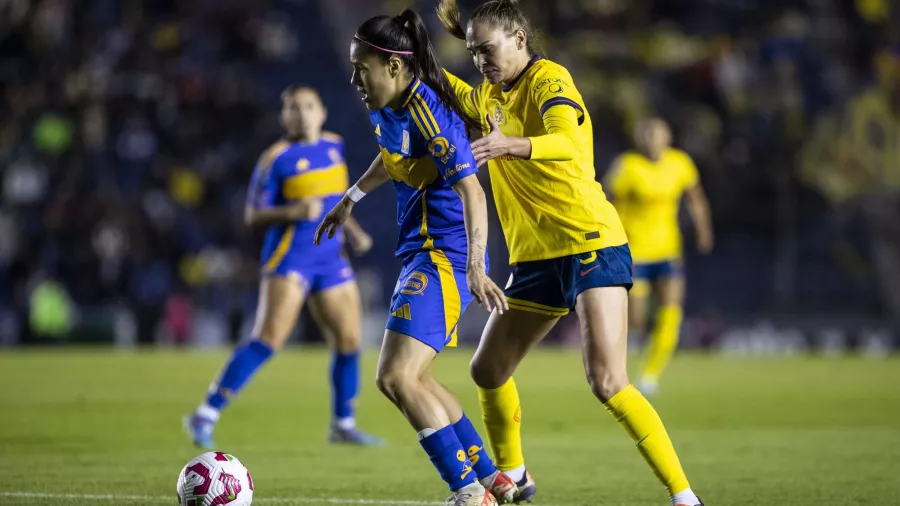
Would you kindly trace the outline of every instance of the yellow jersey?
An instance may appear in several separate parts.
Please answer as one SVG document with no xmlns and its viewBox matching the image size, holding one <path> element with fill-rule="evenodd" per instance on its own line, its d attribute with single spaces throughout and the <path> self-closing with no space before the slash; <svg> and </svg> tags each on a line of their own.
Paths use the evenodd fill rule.
<svg viewBox="0 0 900 506">
<path fill-rule="evenodd" d="M 659 160 L 655 162 L 638 153 L 628 152 L 619 156 L 606 180 L 607 188 L 612 191 L 614 205 L 618 210 L 626 231 L 634 263 L 648 263 L 681 258 L 681 235 L 678 223 L 678 215 L 680 200 L 684 192 L 698 184 L 698 172 L 690 156 L 682 151 L 670 148 L 664 151 Z"/>
<path fill-rule="evenodd" d="M 547 109 L 556 106 L 570 106 L 578 111 L 579 125 L 576 134 L 578 152 L 572 160 L 564 161 L 531 160 L 508 156 L 490 160 L 488 166 L 496 205 L 512 263 L 549 259 L 588 252 L 627 243 L 624 230 L 615 209 L 606 198 L 601 186 L 597 181 L 593 160 L 593 135 L 590 117 L 568 71 L 552 61 L 535 57 L 515 81 L 507 85 L 500 83 L 493 85 L 486 80 L 474 89 L 451 74 L 447 74 L 456 95 L 468 116 L 479 119 L 485 135 L 491 130 L 484 115 L 491 114 L 504 135 L 512 137 L 536 137 L 548 134 L 542 118 Z"/>
</svg>

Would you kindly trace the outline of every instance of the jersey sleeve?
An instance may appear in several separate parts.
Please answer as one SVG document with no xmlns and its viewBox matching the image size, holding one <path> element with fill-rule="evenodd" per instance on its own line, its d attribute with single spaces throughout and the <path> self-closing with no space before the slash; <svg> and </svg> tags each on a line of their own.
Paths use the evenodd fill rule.
<svg viewBox="0 0 900 506">
<path fill-rule="evenodd" d="M 274 157 L 268 152 L 262 155 L 258 161 L 252 175 L 247 194 L 246 206 L 257 209 L 264 208 L 273 207 L 279 194 L 283 178 L 277 169 L 276 163 L 277 157 Z"/>
<path fill-rule="evenodd" d="M 474 88 L 464 81 L 444 69 L 444 72 L 450 83 L 451 88 L 456 96 L 465 114 L 476 121 L 480 121 L 480 114 L 478 108 L 477 94 L 479 87 Z"/>
<path fill-rule="evenodd" d="M 585 115 L 585 108 L 582 97 L 574 85 L 571 76 L 563 67 L 548 65 L 535 75 L 530 84 L 529 98 L 538 108 L 542 117 L 550 108 L 557 106 L 573 107 L 577 112 L 578 126 L 583 123 Z"/>
<path fill-rule="evenodd" d="M 417 95 L 413 100 L 417 103 L 410 110 L 413 119 L 442 178 L 451 186 L 465 177 L 477 173 L 477 167 L 466 132 L 466 127 L 462 120 L 446 106 L 425 100 Z"/>
<path fill-rule="evenodd" d="M 698 171 L 693 161 L 690 156 L 684 153 L 682 159 L 681 165 L 682 179 L 682 187 L 686 190 L 692 188 L 698 184 L 699 180 L 699 176 Z"/>
</svg>

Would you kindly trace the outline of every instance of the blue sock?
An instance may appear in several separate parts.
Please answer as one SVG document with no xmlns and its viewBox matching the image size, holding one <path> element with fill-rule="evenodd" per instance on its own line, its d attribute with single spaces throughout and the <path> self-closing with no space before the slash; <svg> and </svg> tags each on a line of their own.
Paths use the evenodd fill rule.
<svg viewBox="0 0 900 506">
<path fill-rule="evenodd" d="M 453 428 L 461 444 L 466 451 L 475 472 L 479 478 L 486 478 L 493 474 L 497 469 L 484 447 L 484 444 L 482 439 L 471 422 L 464 413 L 460 420 L 453 424 Z"/>
<path fill-rule="evenodd" d="M 455 491 L 475 482 L 476 478 L 475 474 L 459 440 L 452 426 L 449 425 L 422 439 L 420 442 L 444 481 L 448 483 L 450 490 Z"/>
<path fill-rule="evenodd" d="M 240 390 L 264 363 L 273 355 L 274 351 L 269 345 L 257 339 L 253 339 L 246 344 L 235 349 L 231 358 L 224 370 L 214 390 L 209 393 L 206 399 L 208 405 L 218 410 L 222 409 L 229 403 L 229 396 L 237 394 Z"/>
<path fill-rule="evenodd" d="M 359 352 L 355 351 L 347 354 L 336 352 L 332 355 L 331 368 L 332 398 L 332 414 L 333 420 L 354 416 L 354 401 L 357 395 L 359 388 Z"/>
</svg>

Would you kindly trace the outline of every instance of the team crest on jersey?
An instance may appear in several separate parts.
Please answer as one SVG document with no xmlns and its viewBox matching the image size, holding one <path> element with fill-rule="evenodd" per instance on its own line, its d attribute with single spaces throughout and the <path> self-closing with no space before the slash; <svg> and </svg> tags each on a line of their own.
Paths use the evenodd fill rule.
<svg viewBox="0 0 900 506">
<path fill-rule="evenodd" d="M 335 148 L 330 148 L 328 151 L 328 155 L 333 164 L 337 164 L 343 161 L 342 157 L 339 150 Z"/>
<path fill-rule="evenodd" d="M 301 158 L 297 161 L 296 166 L 296 170 L 298 171 L 302 171 L 306 170 L 310 167 L 310 163 L 308 159 L 304 158 Z"/>
<path fill-rule="evenodd" d="M 503 125 L 504 115 L 502 108 L 500 106 L 500 105 L 496 105 L 494 109 L 493 116 L 494 121 L 499 125 Z"/>
<path fill-rule="evenodd" d="M 423 293 L 428 283 L 428 278 L 424 273 L 418 271 L 411 273 L 404 283 L 403 287 L 400 291 L 401 294 L 410 295 L 419 295 Z"/>
<path fill-rule="evenodd" d="M 402 134 L 402 138 L 401 153 L 405 155 L 408 155 L 410 151 L 410 135 L 407 130 L 403 130 Z"/>
</svg>

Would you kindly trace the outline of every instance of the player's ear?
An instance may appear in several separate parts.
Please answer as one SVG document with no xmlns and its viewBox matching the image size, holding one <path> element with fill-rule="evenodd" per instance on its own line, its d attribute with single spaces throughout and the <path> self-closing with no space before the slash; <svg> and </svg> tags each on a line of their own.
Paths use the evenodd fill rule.
<svg viewBox="0 0 900 506">
<path fill-rule="evenodd" d="M 403 68 L 403 65 L 399 57 L 395 55 L 389 58 L 388 63 L 388 71 L 391 78 L 396 78 L 400 75 Z"/>
<path fill-rule="evenodd" d="M 527 46 L 527 36 L 526 31 L 522 28 L 518 28 L 513 34 L 516 44 L 517 49 L 521 50 Z"/>
</svg>

